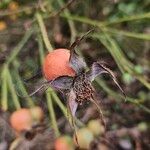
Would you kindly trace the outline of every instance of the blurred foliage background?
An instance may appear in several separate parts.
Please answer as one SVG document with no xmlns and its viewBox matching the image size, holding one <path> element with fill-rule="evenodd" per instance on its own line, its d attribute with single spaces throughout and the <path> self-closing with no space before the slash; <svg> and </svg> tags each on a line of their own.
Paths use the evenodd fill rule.
<svg viewBox="0 0 150 150">
<path fill-rule="evenodd" d="M 46 54 L 56 48 L 66 48 L 78 37 L 85 33 L 90 29 L 95 28 L 94 32 L 87 37 L 78 47 L 89 66 L 96 60 L 104 60 L 114 72 L 118 79 L 120 84 L 125 91 L 127 96 L 126 101 L 109 77 L 98 77 L 94 83 L 98 97 L 102 104 L 102 109 L 108 125 L 108 131 L 116 130 L 124 128 L 140 127 L 138 129 L 144 133 L 139 134 L 142 139 L 135 144 L 132 138 L 128 136 L 127 140 L 130 144 L 130 148 L 136 147 L 139 142 L 141 148 L 150 148 L 148 141 L 149 138 L 147 132 L 149 123 L 148 118 L 150 111 L 150 103 L 149 99 L 150 95 L 150 81 L 149 77 L 150 73 L 150 25 L 150 11 L 149 13 L 150 4 L 150 0 L 100 0 L 96 1 L 88 0 L 73 0 L 69 1 L 65 0 L 18 0 L 14 1 L 10 0 L 0 0 L 0 86 L 1 90 L 0 95 L 0 109 L 10 114 L 17 109 L 24 107 L 32 107 L 36 105 L 41 106 L 50 125 L 55 131 L 56 135 L 62 134 L 71 134 L 59 124 L 59 120 L 67 118 L 66 103 L 63 96 L 49 88 L 45 93 L 42 90 L 32 97 L 22 98 L 18 96 L 18 94 L 26 96 L 43 82 L 44 78 L 40 77 L 27 84 L 22 80 L 28 78 L 37 72 L 42 66 L 43 59 Z M 80 122 L 78 126 L 83 126 L 88 121 L 93 118 L 97 118 L 97 115 L 93 115 L 85 116 L 87 112 L 94 109 L 91 104 L 86 104 L 79 109 L 77 116 Z M 81 125 L 80 119 L 84 124 Z"/>
</svg>

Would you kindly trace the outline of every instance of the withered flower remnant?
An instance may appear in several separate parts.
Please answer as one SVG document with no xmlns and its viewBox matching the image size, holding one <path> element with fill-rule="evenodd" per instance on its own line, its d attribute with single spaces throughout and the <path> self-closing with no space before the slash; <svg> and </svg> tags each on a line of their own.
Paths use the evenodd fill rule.
<svg viewBox="0 0 150 150">
<path fill-rule="evenodd" d="M 44 84 L 38 89 L 34 92 L 29 95 L 31 96 L 41 89 L 49 86 L 53 88 L 58 91 L 62 92 L 67 98 L 67 104 L 71 113 L 72 117 L 74 117 L 78 107 L 78 105 L 82 105 L 84 102 L 89 101 L 90 101 L 95 104 L 98 109 L 100 113 L 100 117 L 103 124 L 105 125 L 100 107 L 96 100 L 95 96 L 94 95 L 95 91 L 93 85 L 92 87 L 92 82 L 98 75 L 102 74 L 106 74 L 110 75 L 110 76 L 125 96 L 124 92 L 118 83 L 112 71 L 105 66 L 103 62 L 94 62 L 90 68 L 89 71 L 86 71 L 87 66 L 86 63 L 83 58 L 78 55 L 75 49 L 75 48 L 85 36 L 91 32 L 93 30 L 90 30 L 84 35 L 76 40 L 69 48 L 70 52 L 69 64 L 71 68 L 75 71 L 75 76 L 67 76 L 69 75 L 61 76 L 57 77 L 56 79 L 44 82 Z"/>
</svg>

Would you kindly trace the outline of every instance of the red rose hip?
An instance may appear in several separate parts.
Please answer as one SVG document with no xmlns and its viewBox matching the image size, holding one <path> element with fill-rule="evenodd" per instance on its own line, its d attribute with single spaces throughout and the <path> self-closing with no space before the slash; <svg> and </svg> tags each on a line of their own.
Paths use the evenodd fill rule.
<svg viewBox="0 0 150 150">
<path fill-rule="evenodd" d="M 66 49 L 64 49 L 60 48 L 62 49 L 57 49 L 49 53 L 45 58 L 43 65 L 43 74 L 47 80 L 53 80 L 57 78 L 58 77 L 66 75 L 71 76 L 75 76 L 75 72 L 69 65 L 70 51 Z"/>
</svg>

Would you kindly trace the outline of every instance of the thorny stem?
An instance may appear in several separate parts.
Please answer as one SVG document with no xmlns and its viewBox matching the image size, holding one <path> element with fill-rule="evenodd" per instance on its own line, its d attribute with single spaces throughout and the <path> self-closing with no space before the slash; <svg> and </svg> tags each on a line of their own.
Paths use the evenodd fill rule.
<svg viewBox="0 0 150 150">
<path fill-rule="evenodd" d="M 20 90 L 25 97 L 26 95 L 26 99 L 28 100 L 28 103 L 29 107 L 33 107 L 34 105 L 32 98 L 28 96 L 28 94 L 21 79 L 17 68 L 16 61 L 14 61 L 14 64 L 13 62 L 15 69 L 14 73 L 15 75 L 16 80 L 17 78 L 18 84 L 19 85 L 17 85 Z"/>
<path fill-rule="evenodd" d="M 17 46 L 13 49 L 10 55 L 6 61 L 6 63 L 3 68 L 2 75 L 3 80 L 2 93 L 2 100 L 1 104 L 3 109 L 5 110 L 9 109 L 8 108 L 7 96 L 8 90 L 7 88 L 8 86 L 11 92 L 15 107 L 17 108 L 15 109 L 19 109 L 21 107 L 19 101 L 19 100 L 13 85 L 12 78 L 11 76 L 8 67 L 9 69 L 9 64 L 13 61 L 20 51 L 31 36 L 33 32 L 33 29 L 32 28 L 30 29 L 26 32 L 24 36 Z"/>
<path fill-rule="evenodd" d="M 50 118 L 52 122 L 52 125 L 55 131 L 57 137 L 58 136 L 60 135 L 56 119 L 55 115 L 54 108 L 52 100 L 52 93 L 51 95 L 52 90 L 53 89 L 49 88 L 48 89 L 46 92 L 46 96 L 47 100 L 48 108 L 50 114 Z M 42 36 L 38 35 L 38 42 L 39 50 L 40 54 L 43 54 L 41 55 L 40 56 L 41 63 L 42 66 L 43 63 L 44 55 L 44 51 L 43 42 L 39 42 L 41 41 L 41 37 Z"/>
<path fill-rule="evenodd" d="M 57 95 L 53 90 L 51 93 L 53 100 L 54 98 L 55 103 L 57 103 L 57 104 L 60 108 L 66 118 L 67 118 L 67 112 L 66 114 L 67 110 Z"/>
<path fill-rule="evenodd" d="M 8 105 L 7 92 L 7 70 L 6 72 L 7 66 L 3 66 L 5 67 L 3 68 L 1 77 L 2 81 L 1 97 L 1 104 L 2 108 L 4 111 L 8 109 Z"/>
<path fill-rule="evenodd" d="M 43 40 L 48 51 L 52 51 L 53 49 L 53 48 L 48 38 L 48 34 L 46 30 L 46 27 L 45 27 L 43 19 L 40 13 L 36 13 L 36 18 L 40 28 L 43 39 Z"/>
<path fill-rule="evenodd" d="M 19 101 L 18 97 L 14 88 L 13 81 L 12 83 L 12 78 L 8 69 L 9 65 L 14 59 L 17 55 L 24 45 L 28 40 L 32 34 L 33 32 L 33 30 L 31 29 L 29 30 L 28 30 L 24 36 L 19 44 L 15 47 L 7 61 L 5 66 L 4 67 L 3 71 L 5 75 L 4 75 L 3 79 L 4 78 L 3 82 L 2 91 L 2 108 L 5 110 L 7 110 L 8 105 L 7 102 L 7 94 L 6 96 L 7 92 L 6 94 L 7 90 L 7 85 L 8 83 L 8 86 L 11 92 L 15 107 L 17 108 L 15 109 L 19 109 L 21 107 Z M 25 89 L 23 85 L 21 86 L 22 92 L 23 90 L 25 94 Z M 33 103 L 30 99 L 30 107 Z M 18 79 L 20 79 L 19 83 L 22 80 L 18 77 Z M 7 84 L 6 83 L 7 81 Z"/>
<path fill-rule="evenodd" d="M 129 61 L 127 59 L 120 49 L 120 48 L 117 43 L 116 43 L 114 39 L 113 39 L 106 33 L 105 33 L 101 36 L 97 34 L 93 34 L 92 37 L 95 38 L 99 39 L 101 43 L 105 46 L 114 58 L 118 66 L 122 73 L 127 72 L 134 76 L 137 79 L 146 87 L 149 89 L 150 89 L 150 85 L 145 78 L 143 78 L 141 74 L 137 74 L 134 69 L 134 65 Z M 123 59 L 120 59 L 121 58 Z"/>
<path fill-rule="evenodd" d="M 120 58 L 118 58 L 118 62 L 120 59 L 121 58 L 124 58 L 124 63 L 120 63 L 122 64 L 122 68 L 128 72 L 133 75 L 142 83 L 149 89 L 150 89 L 150 84 L 142 77 L 140 76 L 142 75 L 139 75 L 135 72 L 132 64 L 128 61 L 127 60 L 123 53 L 121 52 L 120 47 L 116 44 L 115 40 L 112 39 L 109 35 L 110 34 L 105 34 L 106 40 L 108 40 L 110 42 L 111 46 L 112 47 L 114 47 L 112 48 L 118 52 L 116 53 L 120 55 Z"/>
<path fill-rule="evenodd" d="M 98 27 L 104 32 L 105 38 L 103 40 L 100 38 L 99 38 L 101 42 L 103 42 L 104 46 L 110 51 L 112 55 L 115 59 L 119 67 L 122 72 L 126 71 L 133 75 L 134 76 L 149 89 L 150 89 L 150 84 L 144 79 L 139 75 L 138 75 L 134 72 L 134 68 L 133 67 L 130 63 L 130 62 L 126 60 L 125 56 L 123 56 L 123 53 L 117 48 L 119 48 L 115 42 L 106 32 L 109 28 L 107 29 L 106 25 L 107 25 L 124 22 L 125 21 L 130 21 L 138 19 L 150 18 L 150 13 L 145 13 L 147 14 L 142 14 L 137 16 L 133 16 L 126 18 L 122 18 L 119 20 L 109 23 L 104 22 L 100 22 L 96 20 L 94 20 L 94 21 L 88 18 L 70 15 L 71 16 L 65 16 L 62 14 L 61 16 L 66 18 L 69 19 L 77 21 L 88 24 Z M 127 63 L 127 65 L 121 65 L 117 62 L 121 59 L 119 58 L 122 58 L 122 62 L 123 61 Z M 149 40 L 149 37 L 147 35 L 140 37 L 143 39 Z M 125 32 L 121 32 L 121 34 L 123 34 L 128 36 L 132 35 L 129 33 L 125 34 Z M 137 38 L 137 34 L 139 36 L 138 32 L 133 35 Z M 116 55 L 112 50 L 114 50 L 118 51 Z M 109 44 L 104 44 L 105 42 L 109 42 Z M 108 46 L 109 45 L 111 46 Z M 113 49 L 112 48 L 113 46 Z M 123 57 L 120 57 L 121 56 Z"/>
<path fill-rule="evenodd" d="M 110 54 L 112 55 L 115 60 L 118 60 L 118 55 L 115 55 L 115 53 L 113 53 L 113 51 L 110 48 L 106 41 L 105 41 L 104 37 L 101 37 L 100 35 L 99 40 L 100 40 L 100 42 L 109 50 Z M 125 72 L 123 69 L 121 65 L 118 61 L 116 61 L 116 62 L 121 72 L 122 72 L 122 74 Z M 123 58 L 122 58 L 123 59 Z M 122 60 L 123 61 L 123 60 Z"/>
<path fill-rule="evenodd" d="M 104 27 L 109 26 L 115 24 L 119 24 L 119 23 L 131 21 L 143 19 L 149 19 L 150 17 L 150 13 L 143 13 L 145 14 L 135 15 L 134 15 L 122 18 L 119 18 L 114 21 L 106 21 L 108 22 L 104 21 L 105 22 L 94 20 L 87 18 L 79 16 L 71 15 L 71 14 L 67 16 L 63 14 L 60 15 L 61 17 L 72 20 L 85 23 L 91 25 L 99 27 Z"/>
<path fill-rule="evenodd" d="M 54 109 L 54 108 L 51 96 L 51 91 L 47 92 L 46 91 L 46 95 L 48 107 L 49 112 L 52 123 L 52 125 L 55 131 L 56 136 L 58 137 L 60 134 L 58 128 L 55 114 Z"/>
<path fill-rule="evenodd" d="M 108 22 L 107 23 L 106 21 L 102 23 L 106 26 L 110 25 L 109 26 L 111 25 L 120 23 L 129 21 L 133 21 L 143 19 L 149 19 L 150 17 L 150 13 L 149 12 L 147 13 L 137 15 L 133 15 L 122 18 L 120 18 L 114 21 Z"/>
<path fill-rule="evenodd" d="M 146 40 L 150 40 L 150 36 L 147 34 L 141 33 L 137 33 L 126 31 L 116 29 L 108 27 L 104 29 L 106 29 L 107 32 L 108 30 L 108 32 L 113 34 L 116 35 L 116 34 L 125 36 L 139 39 Z"/>
<path fill-rule="evenodd" d="M 14 85 L 13 84 L 11 75 L 8 69 L 7 70 L 8 78 L 8 82 L 7 83 L 11 93 L 14 104 L 16 108 L 16 109 L 20 109 L 21 108 L 18 97 L 14 88 Z"/>
</svg>

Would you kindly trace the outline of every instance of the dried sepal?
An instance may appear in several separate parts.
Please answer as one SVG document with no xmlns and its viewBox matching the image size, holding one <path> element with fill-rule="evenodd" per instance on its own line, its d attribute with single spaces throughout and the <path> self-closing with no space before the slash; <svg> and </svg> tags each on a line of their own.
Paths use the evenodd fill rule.
<svg viewBox="0 0 150 150">
<path fill-rule="evenodd" d="M 66 90 L 71 88 L 73 80 L 73 77 L 69 76 L 61 76 L 57 78 L 49 83 L 49 85 L 53 88 L 57 90 Z"/>
<path fill-rule="evenodd" d="M 73 90 L 74 89 L 71 89 L 67 97 L 67 105 L 71 115 L 71 120 L 75 135 L 75 139 L 78 145 L 78 139 L 76 130 L 75 121 L 74 119 L 75 115 L 78 105 L 78 103 L 76 101 L 76 95 Z"/>
<path fill-rule="evenodd" d="M 23 98 L 28 98 L 26 97 L 31 96 L 35 95 L 38 91 L 45 89 L 44 91 L 46 91 L 49 87 L 49 86 L 58 91 L 68 90 L 71 88 L 73 80 L 73 77 L 67 76 L 61 76 L 59 77 L 54 80 L 47 81 L 42 83 L 37 89 L 32 92 L 27 96 L 22 96 L 18 94 L 19 96 Z"/>
<path fill-rule="evenodd" d="M 90 30 L 85 34 L 81 37 L 76 39 L 71 45 L 69 48 L 69 49 L 71 52 L 70 58 L 69 61 L 71 67 L 75 70 L 76 74 L 79 74 L 83 72 L 87 66 L 83 58 L 78 55 L 75 49 L 76 46 L 79 45 L 79 44 L 87 35 L 93 31 L 93 30 L 94 29 Z"/>
<path fill-rule="evenodd" d="M 94 62 L 91 67 L 90 69 L 86 74 L 87 77 L 91 82 L 94 81 L 95 78 L 99 75 L 103 73 L 107 73 L 107 71 L 103 68 L 101 64 L 97 62 Z"/>
<path fill-rule="evenodd" d="M 75 49 L 72 49 L 71 51 L 70 60 L 69 58 L 69 63 L 72 69 L 73 68 L 75 70 L 76 74 L 80 74 L 81 73 L 85 70 L 86 66 L 86 64 L 82 57 L 81 57 L 76 53 Z"/>
<path fill-rule="evenodd" d="M 91 65 L 93 66 L 89 69 L 91 70 L 86 73 L 86 74 L 88 78 L 91 82 L 99 75 L 105 73 L 109 75 L 113 80 L 114 82 L 121 91 L 125 97 L 126 97 L 126 96 L 123 90 L 117 81 L 117 80 L 113 72 L 108 68 L 104 65 L 104 63 L 99 62 L 95 62 Z"/>
<path fill-rule="evenodd" d="M 72 89 L 71 90 L 69 93 L 67 98 L 68 106 L 70 110 L 72 116 L 74 117 L 78 106 L 78 103 L 76 101 L 76 95 Z"/>
</svg>

